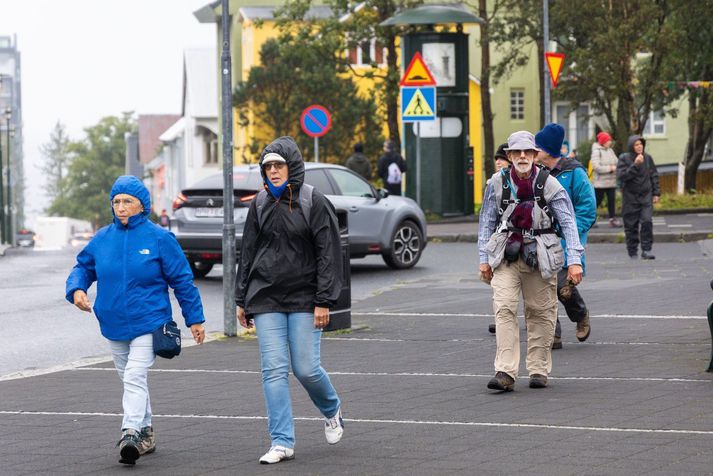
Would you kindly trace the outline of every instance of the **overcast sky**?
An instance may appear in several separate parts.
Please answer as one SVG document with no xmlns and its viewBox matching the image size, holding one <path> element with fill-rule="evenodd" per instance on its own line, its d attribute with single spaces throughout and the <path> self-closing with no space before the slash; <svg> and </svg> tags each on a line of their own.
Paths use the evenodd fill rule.
<svg viewBox="0 0 713 476">
<path fill-rule="evenodd" d="M 38 146 L 47 141 L 57 120 L 65 124 L 71 139 L 83 138 L 83 129 L 96 124 L 103 116 L 118 115 L 124 111 L 134 111 L 139 114 L 180 113 L 182 77 L 182 52 L 186 47 L 215 47 L 215 25 L 200 24 L 193 15 L 194 11 L 207 4 L 211 0 L 0 0 L 0 36 L 16 34 L 22 62 L 22 94 L 25 174 L 27 179 L 26 210 L 28 216 L 37 215 L 48 203 L 42 194 L 43 182 L 36 165 L 42 161 Z"/>
</svg>

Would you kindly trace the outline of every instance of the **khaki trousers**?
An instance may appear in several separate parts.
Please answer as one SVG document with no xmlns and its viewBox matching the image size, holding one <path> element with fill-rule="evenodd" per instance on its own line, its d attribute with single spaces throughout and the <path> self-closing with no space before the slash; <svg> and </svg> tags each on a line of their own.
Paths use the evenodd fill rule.
<svg viewBox="0 0 713 476">
<path fill-rule="evenodd" d="M 517 315 L 520 293 L 523 295 L 525 319 L 527 334 L 527 351 L 526 366 L 530 376 L 534 374 L 549 375 L 552 366 L 551 351 L 557 316 L 556 275 L 546 280 L 542 278 L 539 270 L 532 270 L 521 258 L 517 261 L 508 265 L 505 261 L 495 269 L 491 285 L 494 291 L 493 303 L 496 323 L 496 336 L 497 350 L 494 364 L 496 372 L 501 371 L 517 379 L 520 357 L 520 333 Z"/>
</svg>

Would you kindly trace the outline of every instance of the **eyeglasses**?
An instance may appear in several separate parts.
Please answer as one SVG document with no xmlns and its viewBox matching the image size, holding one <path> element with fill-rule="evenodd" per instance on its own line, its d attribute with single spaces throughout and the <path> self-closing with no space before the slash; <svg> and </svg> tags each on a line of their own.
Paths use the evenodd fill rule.
<svg viewBox="0 0 713 476">
<path fill-rule="evenodd" d="M 272 169 L 270 168 L 274 168 L 277 170 L 281 170 L 285 168 L 287 164 L 286 163 L 276 162 L 271 162 L 269 163 L 264 165 L 263 167 L 266 171 Z"/>
<path fill-rule="evenodd" d="M 112 207 L 117 208 L 123 205 L 123 206 L 128 207 L 135 206 L 139 203 L 137 200 L 129 199 L 114 199 L 112 202 Z"/>
<path fill-rule="evenodd" d="M 528 150 L 512 150 L 508 151 L 509 156 L 511 154 L 515 156 L 520 156 L 524 154 L 526 156 L 534 156 L 538 153 L 536 152 L 538 151 L 530 149 Z"/>
</svg>

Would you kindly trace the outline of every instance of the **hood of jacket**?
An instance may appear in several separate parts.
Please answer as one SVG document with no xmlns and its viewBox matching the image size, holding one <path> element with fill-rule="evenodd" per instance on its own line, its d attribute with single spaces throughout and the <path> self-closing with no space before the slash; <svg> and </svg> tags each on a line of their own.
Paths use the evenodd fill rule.
<svg viewBox="0 0 713 476">
<path fill-rule="evenodd" d="M 111 189 L 110 196 L 110 205 L 116 195 L 121 194 L 125 194 L 130 195 L 139 199 L 143 207 L 143 211 L 135 217 L 141 217 L 145 219 L 150 215 L 151 207 L 151 201 L 149 192 L 141 180 L 134 176 L 130 175 L 125 175 L 117 178 Z M 114 217 L 115 224 L 120 222 L 114 213 L 113 206 L 112 208 L 112 213 Z M 140 218 L 130 217 L 130 223 Z"/>
<path fill-rule="evenodd" d="M 601 145 L 597 142 L 593 142 L 595 143 L 592 143 L 592 150 L 599 150 L 603 151 L 608 150 L 608 149 Z"/>
<path fill-rule="evenodd" d="M 631 135 L 628 139 L 627 143 L 628 147 L 628 151 L 633 154 L 635 154 L 634 148 L 634 144 L 637 140 L 641 140 L 643 147 L 644 145 L 644 151 L 645 153 L 646 145 L 646 141 L 642 136 L 638 135 Z"/>
<path fill-rule="evenodd" d="M 260 164 L 267 153 L 276 153 L 285 159 L 288 167 L 288 184 L 294 190 L 300 189 L 304 181 L 304 162 L 299 148 L 293 138 L 288 136 L 283 136 L 276 139 L 266 147 L 261 154 L 259 160 Z M 260 170 L 263 181 L 266 184 L 267 177 L 262 166 Z"/>
<path fill-rule="evenodd" d="M 556 164 L 553 168 L 553 170 L 558 170 L 561 172 L 572 170 L 579 168 L 584 168 L 582 164 L 576 159 L 567 157 L 562 157 Z"/>
</svg>

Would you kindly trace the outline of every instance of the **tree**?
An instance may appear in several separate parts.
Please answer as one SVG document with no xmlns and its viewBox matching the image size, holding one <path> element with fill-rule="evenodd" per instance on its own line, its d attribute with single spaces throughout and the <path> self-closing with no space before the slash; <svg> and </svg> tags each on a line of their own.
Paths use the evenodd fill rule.
<svg viewBox="0 0 713 476">
<path fill-rule="evenodd" d="M 70 161 L 69 146 L 69 138 L 66 133 L 65 127 L 58 121 L 53 130 L 48 141 L 40 146 L 40 151 L 45 161 L 38 167 L 45 178 L 46 185 L 45 192 L 52 202 L 63 197 L 64 193 L 62 188 L 63 180 L 66 175 Z"/>
<path fill-rule="evenodd" d="M 688 117 L 689 138 L 687 142 L 684 163 L 684 189 L 689 193 L 695 191 L 697 172 L 704 155 L 705 147 L 713 134 L 713 94 L 709 87 L 699 87 L 698 80 L 710 81 L 713 77 L 713 30 L 710 26 L 709 16 L 713 9 L 713 0 L 705 0 L 691 3 L 684 0 L 674 1 L 671 18 L 672 44 L 672 53 L 665 58 L 662 77 L 666 79 L 662 85 L 667 87 L 663 102 L 670 104 L 686 94 L 689 108 Z"/>
<path fill-rule="evenodd" d="M 132 132 L 136 126 L 132 113 L 125 113 L 120 117 L 111 116 L 103 118 L 97 125 L 85 129 L 86 138 L 80 141 L 70 142 L 67 149 L 72 156 L 67 175 L 62 179 L 61 188 L 64 194 L 54 200 L 47 211 L 52 215 L 65 216 L 90 221 L 97 226 L 111 222 L 113 217 L 109 200 L 109 193 L 116 178 L 124 173 L 126 146 L 124 137 L 126 133 Z"/>
<path fill-rule="evenodd" d="M 314 103 L 323 104 L 332 114 L 332 127 L 328 134 L 320 138 L 320 160 L 341 163 L 350 155 L 353 144 L 359 140 L 365 144 L 365 151 L 375 153 L 383 141 L 381 134 L 375 105 L 372 99 L 359 96 L 356 86 L 340 67 L 339 57 L 342 53 L 340 40 L 333 34 L 316 35 L 310 28 L 302 27 L 293 29 L 284 28 L 276 39 L 269 40 L 262 46 L 260 54 L 261 64 L 250 69 L 247 81 L 236 84 L 233 97 L 234 106 L 238 108 L 241 126 L 248 126 L 252 122 L 258 129 L 271 131 L 268 137 L 255 137 L 249 151 L 255 154 L 277 135 L 293 135 L 305 156 L 313 155 L 313 140 L 300 131 L 299 118 L 304 108 Z"/>
<path fill-rule="evenodd" d="M 660 79 L 664 60 L 670 53 L 672 35 L 670 21 L 671 3 L 665 0 L 619 0 L 615 2 L 604 0 L 574 2 L 559 0 L 554 2 L 551 11 L 552 37 L 567 55 L 567 63 L 557 92 L 559 97 L 566 98 L 576 104 L 590 102 L 595 110 L 605 116 L 620 149 L 630 134 L 641 134 L 654 104 L 661 96 Z"/>
</svg>

